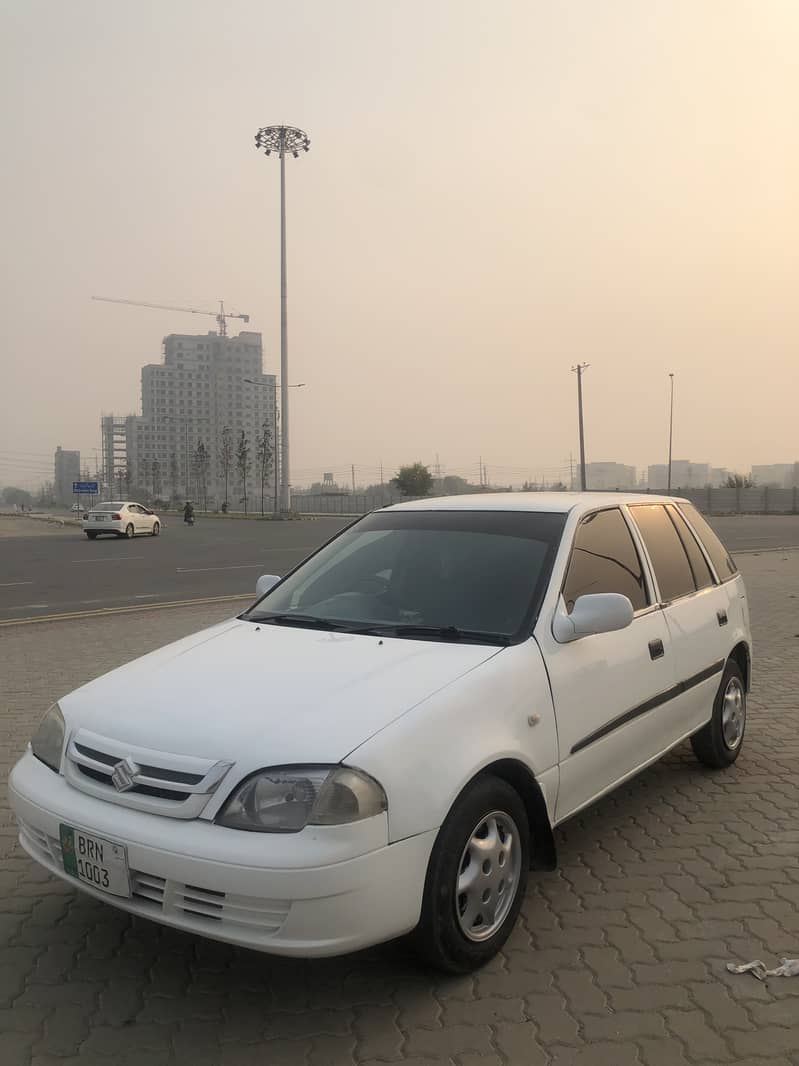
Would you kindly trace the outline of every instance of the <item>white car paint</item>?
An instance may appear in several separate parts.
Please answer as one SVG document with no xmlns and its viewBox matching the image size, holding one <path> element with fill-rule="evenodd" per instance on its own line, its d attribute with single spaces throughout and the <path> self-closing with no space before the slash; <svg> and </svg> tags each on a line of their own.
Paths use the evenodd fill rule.
<svg viewBox="0 0 799 1066">
<path fill-rule="evenodd" d="M 11 773 L 9 791 L 24 849 L 51 872 L 116 906 L 193 932 L 279 954 L 317 956 L 353 950 L 411 931 L 419 920 L 428 864 L 438 831 L 457 797 L 481 771 L 502 761 L 525 773 L 542 804 L 538 836 L 639 771 L 709 720 L 720 675 L 715 672 L 683 691 L 681 684 L 751 643 L 745 595 L 740 575 L 665 605 L 644 544 L 627 507 L 642 498 L 620 494 L 534 493 L 417 501 L 388 510 L 475 512 L 537 511 L 564 515 L 564 528 L 533 630 L 508 647 L 290 628 L 234 619 L 149 654 L 78 689 L 59 701 L 67 732 L 58 773 L 27 751 Z M 297 833 L 245 832 L 213 823 L 229 796 L 252 773 L 265 767 L 344 763 L 365 772 L 383 787 L 388 810 L 348 825 L 308 825 Z M 554 635 L 574 539 L 586 515 L 620 507 L 641 559 L 649 604 L 627 627 L 564 641 Z M 105 745 L 112 758 L 127 751 L 135 761 L 224 776 L 214 792 L 190 797 L 190 817 L 175 815 L 161 797 L 122 792 L 84 778 L 68 753 L 87 745 Z M 125 846 L 134 890 L 132 897 L 116 897 L 74 881 L 64 870 L 58 832 L 64 823 Z M 662 641 L 663 655 L 651 657 L 652 641 Z M 653 698 L 661 700 L 660 710 L 642 711 Z"/>
<path fill-rule="evenodd" d="M 132 501 L 112 501 L 96 505 L 96 506 L 83 514 L 82 525 L 83 531 L 90 536 L 113 533 L 118 536 L 124 536 L 129 526 L 133 527 L 134 535 L 157 535 L 162 527 L 161 518 L 145 506 Z"/>
</svg>

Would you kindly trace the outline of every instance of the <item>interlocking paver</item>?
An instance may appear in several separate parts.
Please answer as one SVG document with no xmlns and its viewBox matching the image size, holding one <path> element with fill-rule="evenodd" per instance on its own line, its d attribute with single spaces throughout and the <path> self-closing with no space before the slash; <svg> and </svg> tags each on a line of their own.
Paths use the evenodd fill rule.
<svg viewBox="0 0 799 1066">
<path fill-rule="evenodd" d="M 725 961 L 799 955 L 799 693 L 799 553 L 739 557 L 749 588 L 757 655 L 746 746 L 738 763 L 724 774 L 703 770 L 686 745 L 557 831 L 560 871 L 531 876 L 520 925 L 500 957 L 478 975 L 445 979 L 418 966 L 403 945 L 390 945 L 337 961 L 275 959 L 199 939 L 135 919 L 78 894 L 33 864 L 17 846 L 8 808 L 0 798 L 0 1064 L 27 1066 L 200 1066 L 530 1066 L 721 1066 L 796 1066 L 799 1062 L 799 979 L 756 980 L 726 973 Z M 48 704 L 61 694 L 136 655 L 216 620 L 223 612 L 204 607 L 4 630 L 0 639 L 0 770 L 6 774 Z"/>
</svg>

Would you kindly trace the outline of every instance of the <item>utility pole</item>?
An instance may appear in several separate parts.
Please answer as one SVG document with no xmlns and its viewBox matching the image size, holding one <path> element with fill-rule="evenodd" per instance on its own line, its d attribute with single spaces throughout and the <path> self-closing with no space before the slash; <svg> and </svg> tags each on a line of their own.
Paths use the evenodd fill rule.
<svg viewBox="0 0 799 1066">
<path fill-rule="evenodd" d="M 484 483 L 483 479 L 484 477 L 484 469 L 482 460 L 482 456 L 480 456 L 479 461 L 479 470 L 480 486 L 483 487 Z"/>
<path fill-rule="evenodd" d="M 355 466 L 353 463 L 351 467 L 352 487 L 352 491 L 353 497 L 355 494 L 356 487 L 355 482 Z"/>
<path fill-rule="evenodd" d="M 582 378 L 583 372 L 591 365 L 587 363 L 583 363 L 572 367 L 572 371 L 577 373 L 578 391 L 578 408 L 579 430 L 580 462 L 580 483 L 581 491 L 586 491 L 587 487 L 586 482 L 585 454 L 584 433 L 583 403 L 582 394 Z"/>
<path fill-rule="evenodd" d="M 672 455 L 673 433 L 674 388 L 674 373 L 669 373 L 670 383 L 670 410 L 669 433 L 668 479 L 667 486 L 667 492 L 671 494 L 672 482 Z"/>
</svg>

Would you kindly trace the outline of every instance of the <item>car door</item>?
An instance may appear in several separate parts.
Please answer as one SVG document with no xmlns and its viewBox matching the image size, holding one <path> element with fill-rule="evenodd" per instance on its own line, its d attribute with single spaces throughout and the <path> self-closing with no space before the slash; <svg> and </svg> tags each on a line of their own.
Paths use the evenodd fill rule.
<svg viewBox="0 0 799 1066">
<path fill-rule="evenodd" d="M 539 623 L 538 633 L 549 674 L 557 724 L 560 771 L 556 821 L 563 820 L 669 747 L 672 735 L 659 713 L 659 700 L 674 684 L 670 633 L 627 519 L 618 506 L 586 514 L 576 530 L 562 586 L 561 608 L 570 611 L 579 595 L 612 591 L 629 597 L 635 613 L 631 625 L 622 631 L 591 635 L 563 645 L 554 638 L 551 617 Z"/>
<path fill-rule="evenodd" d="M 145 521 L 142 509 L 139 505 L 135 503 L 128 505 L 127 509 L 130 521 L 133 523 L 135 532 L 139 533 L 143 531 L 145 527 Z"/>
<path fill-rule="evenodd" d="M 682 735 L 697 729 L 709 719 L 727 655 L 724 632 L 727 597 L 715 582 L 707 561 L 685 520 L 674 505 L 654 504 L 630 505 L 630 512 L 640 532 L 653 572 L 658 590 L 658 595 L 671 636 L 678 693 L 672 701 L 670 712 Z"/>
</svg>

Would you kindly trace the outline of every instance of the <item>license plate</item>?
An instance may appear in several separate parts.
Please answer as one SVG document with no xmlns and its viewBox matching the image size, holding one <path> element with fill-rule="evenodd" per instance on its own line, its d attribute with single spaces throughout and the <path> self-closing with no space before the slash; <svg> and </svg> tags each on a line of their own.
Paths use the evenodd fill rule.
<svg viewBox="0 0 799 1066">
<path fill-rule="evenodd" d="M 92 887 L 115 895 L 130 897 L 130 888 L 126 850 L 124 845 L 112 842 L 67 825 L 60 824 L 60 838 L 63 864 L 65 872 Z"/>
<path fill-rule="evenodd" d="M 104 516 L 94 516 L 94 521 L 97 522 L 101 522 L 105 520 Z"/>
</svg>

